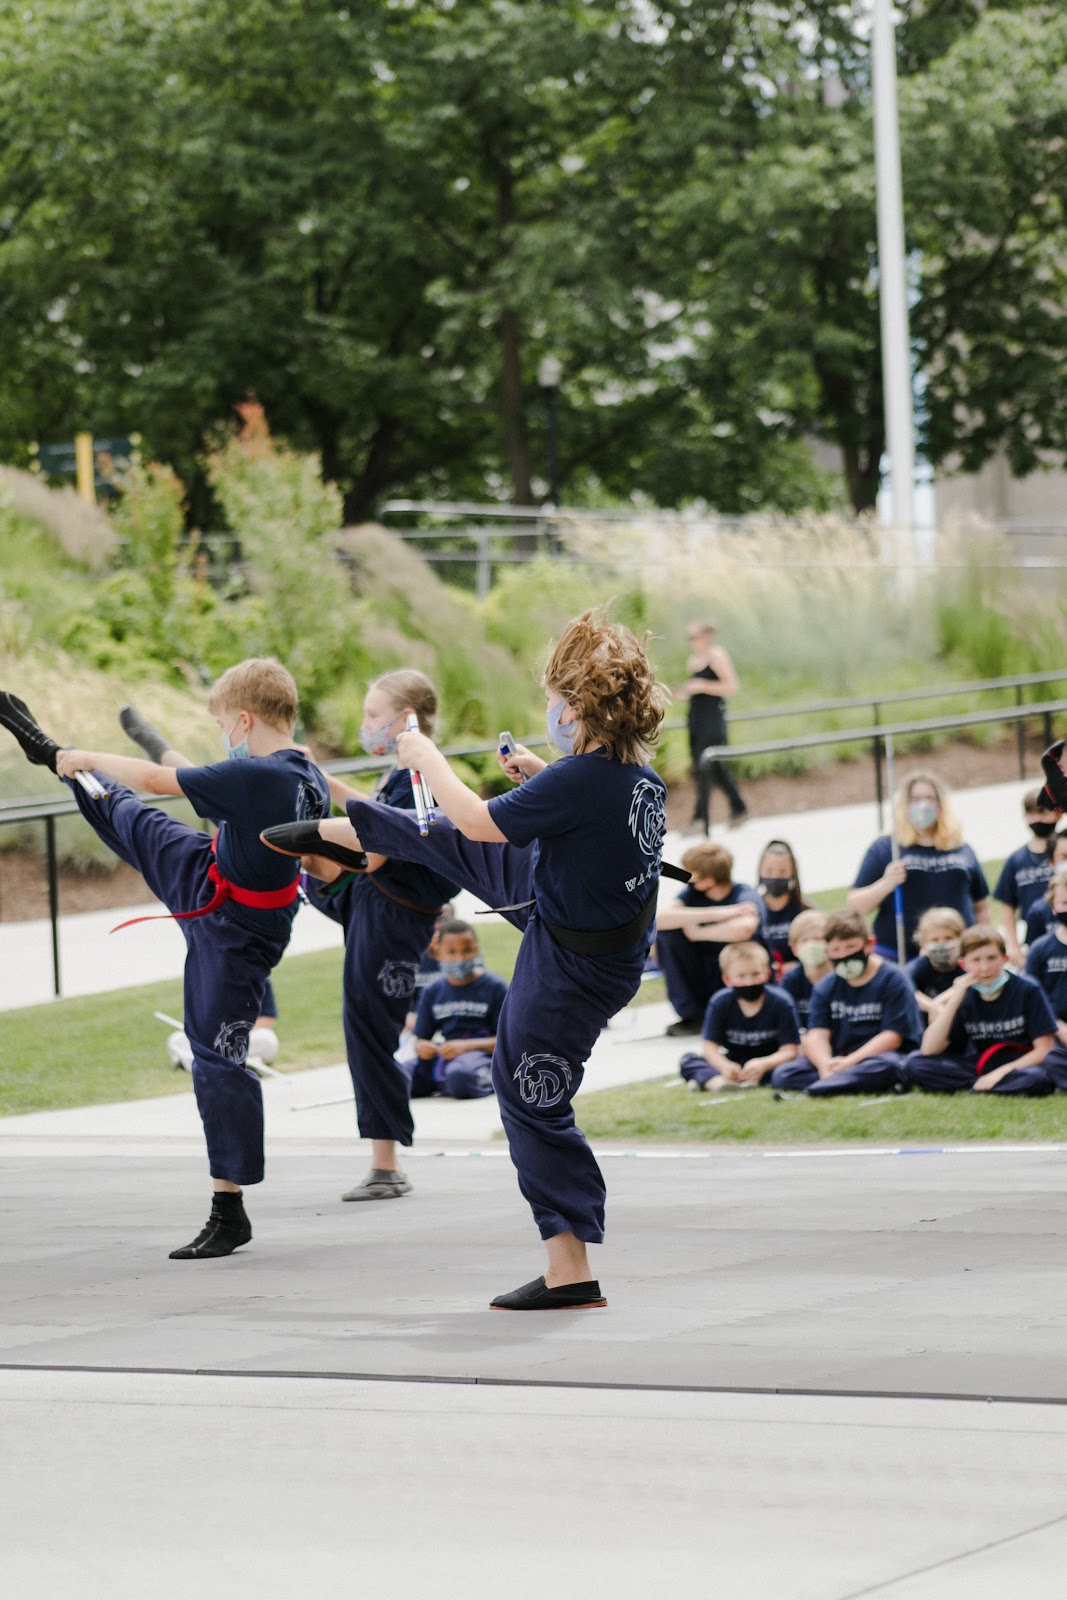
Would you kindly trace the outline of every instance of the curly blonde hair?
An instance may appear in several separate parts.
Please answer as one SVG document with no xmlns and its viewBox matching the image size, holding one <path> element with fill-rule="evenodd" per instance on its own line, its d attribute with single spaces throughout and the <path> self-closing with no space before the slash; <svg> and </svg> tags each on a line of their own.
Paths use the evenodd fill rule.
<svg viewBox="0 0 1067 1600">
<path fill-rule="evenodd" d="M 575 755 L 595 746 L 602 747 L 607 755 L 625 764 L 645 764 L 657 740 L 665 712 L 666 691 L 657 681 L 644 649 L 649 635 L 642 641 L 621 624 L 608 622 L 606 609 L 589 609 L 566 625 L 545 667 L 542 684 L 557 693 L 574 711 L 578 720 L 573 747 Z"/>
</svg>

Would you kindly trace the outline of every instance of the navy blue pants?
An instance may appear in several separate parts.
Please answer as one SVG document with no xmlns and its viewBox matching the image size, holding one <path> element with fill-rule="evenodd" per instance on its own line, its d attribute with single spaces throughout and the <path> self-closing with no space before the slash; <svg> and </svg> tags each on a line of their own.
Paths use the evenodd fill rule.
<svg viewBox="0 0 1067 1600">
<path fill-rule="evenodd" d="M 703 1055 L 695 1052 L 686 1052 L 681 1057 L 679 1063 L 680 1076 L 687 1082 L 692 1081 L 702 1085 L 721 1075 L 707 1060 Z"/>
<path fill-rule="evenodd" d="M 493 1094 L 491 1058 L 485 1051 L 467 1051 L 447 1060 L 438 1057 L 427 1060 L 416 1059 L 405 1068 L 410 1078 L 411 1098 L 425 1098 L 436 1094 L 457 1099 L 483 1098 Z"/>
<path fill-rule="evenodd" d="M 1043 1061 L 1041 1070 L 1046 1074 L 1056 1089 L 1067 1089 L 1067 1048 L 1057 1041 L 1047 1054 Z"/>
<path fill-rule="evenodd" d="M 230 903 L 208 917 L 176 923 L 188 945 L 184 973 L 184 1028 L 193 1051 L 193 1084 L 206 1139 L 211 1176 L 243 1186 L 261 1182 L 264 1174 L 263 1104 L 259 1078 L 245 1065 L 249 1032 L 260 1011 L 268 976 L 288 945 L 293 911 L 246 912 Z M 209 837 L 158 809 L 145 805 L 129 790 L 97 772 L 110 797 L 96 801 L 76 783 L 67 783 L 84 817 L 114 853 L 141 873 L 153 893 L 173 912 L 190 910 L 206 903 L 214 892 L 207 875 L 212 856 Z M 138 931 L 132 928 L 115 935 L 117 959 L 121 959 L 121 939 L 136 940 Z M 260 917 L 265 925 L 261 930 L 252 925 Z"/>
<path fill-rule="evenodd" d="M 413 1139 L 409 1074 L 393 1059 L 405 1018 L 412 1006 L 419 963 L 432 938 L 434 929 L 434 914 L 412 910 L 387 897 L 368 876 L 352 878 L 333 891 L 309 878 L 306 889 L 313 904 L 343 927 L 345 938 L 343 977 L 343 1019 L 347 1060 L 354 1090 L 360 1138 L 393 1141 L 409 1147 Z"/>
<path fill-rule="evenodd" d="M 830 1097 L 844 1094 L 869 1092 L 878 1093 L 893 1088 L 899 1080 L 899 1069 L 905 1058 L 901 1052 L 887 1051 L 870 1057 L 829 1077 L 820 1079 L 816 1066 L 802 1055 L 775 1068 L 770 1077 L 771 1087 L 787 1090 L 804 1090 L 814 1097 Z"/>
<path fill-rule="evenodd" d="M 504 913 L 524 933 L 499 1021 L 491 1074 L 520 1190 L 528 1202 L 543 1239 L 568 1231 L 587 1244 L 603 1239 L 606 1190 L 602 1173 L 574 1118 L 572 1100 L 581 1083 L 585 1065 L 602 1028 L 638 991 L 645 949 L 628 958 L 584 958 L 558 947 L 534 909 Z M 444 818 L 423 839 L 411 814 L 361 801 L 349 801 L 347 811 L 365 849 L 427 865 L 466 888 L 492 907 L 507 906 L 533 898 L 534 848 L 468 841 Z"/>
<path fill-rule="evenodd" d="M 657 966 L 664 977 L 669 1000 L 681 1019 L 702 1022 L 710 997 L 723 986 L 719 958 L 726 945 L 716 942 L 688 940 L 683 931 L 677 930 L 656 931 L 655 940 Z"/>
<path fill-rule="evenodd" d="M 924 1055 L 919 1051 L 906 1056 L 902 1064 L 900 1078 L 906 1085 L 934 1093 L 973 1092 L 976 1081 L 974 1061 L 946 1055 Z M 1011 1070 L 989 1090 L 980 1093 L 1021 1095 L 1035 1097 L 1051 1094 L 1056 1086 L 1043 1065 Z"/>
</svg>

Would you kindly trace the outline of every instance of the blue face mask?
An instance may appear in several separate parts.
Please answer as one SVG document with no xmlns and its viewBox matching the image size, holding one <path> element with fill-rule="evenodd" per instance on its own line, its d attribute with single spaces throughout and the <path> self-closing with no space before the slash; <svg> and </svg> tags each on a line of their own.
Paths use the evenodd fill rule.
<svg viewBox="0 0 1067 1600">
<path fill-rule="evenodd" d="M 224 749 L 230 759 L 249 759 L 251 754 L 247 737 L 236 744 L 231 744 L 230 735 L 233 731 L 233 727 L 228 732 L 222 731 L 221 736 Z M 236 727 L 236 723 L 232 726 Z"/>
<path fill-rule="evenodd" d="M 1008 982 L 1010 974 L 1005 968 L 996 979 L 986 983 L 975 982 L 972 986 L 983 998 L 991 998 L 998 994 Z"/>
<path fill-rule="evenodd" d="M 455 980 L 464 980 L 471 977 L 481 966 L 480 958 L 464 958 L 452 961 L 439 961 L 439 968 L 443 977 Z"/>
<path fill-rule="evenodd" d="M 391 755 L 395 754 L 397 746 L 396 738 L 389 735 L 387 730 L 392 724 L 388 723 L 377 728 L 362 724 L 358 736 L 359 743 L 369 755 L 376 756 Z"/>
<path fill-rule="evenodd" d="M 562 700 L 553 705 L 549 705 L 546 714 L 546 729 L 548 742 L 563 755 L 572 755 L 577 723 L 562 724 L 560 718 L 567 705 Z"/>
</svg>

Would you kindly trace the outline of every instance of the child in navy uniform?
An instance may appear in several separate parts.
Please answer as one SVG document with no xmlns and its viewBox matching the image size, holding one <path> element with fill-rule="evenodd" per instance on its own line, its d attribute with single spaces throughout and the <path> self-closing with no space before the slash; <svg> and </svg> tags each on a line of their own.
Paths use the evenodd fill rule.
<svg viewBox="0 0 1067 1600">
<path fill-rule="evenodd" d="M 791 924 L 789 934 L 789 947 L 794 960 L 783 975 L 780 986 L 793 1000 L 802 1034 L 807 1029 L 811 995 L 816 985 L 833 971 L 827 956 L 825 935 L 826 917 L 822 912 L 812 909 L 800 913 Z"/>
<path fill-rule="evenodd" d="M 1025 919 L 1025 942 L 1028 947 L 1033 945 L 1036 941 L 1050 931 L 1052 920 L 1050 903 L 1045 893 L 1030 902 Z M 1061 866 L 1067 865 L 1067 833 L 1057 832 L 1050 841 L 1050 876 Z"/>
<path fill-rule="evenodd" d="M 691 1088 L 719 1090 L 757 1085 L 778 1066 L 796 1058 L 800 1036 L 796 1012 L 791 1000 L 781 989 L 770 986 L 771 967 L 768 955 L 763 946 L 750 942 L 727 946 L 721 958 L 725 986 L 712 997 L 705 1014 L 701 1054 L 689 1052 L 682 1057 L 678 1069 Z"/>
<path fill-rule="evenodd" d="M 414 1132 L 408 1074 L 394 1057 L 415 990 L 420 961 L 430 945 L 441 906 L 455 894 L 455 884 L 431 868 L 378 854 L 368 858 L 367 870 L 323 888 L 308 884 L 311 902 L 345 928 L 345 948 L 342 1001 L 347 1060 L 353 1083 L 360 1137 L 371 1142 L 371 1167 L 366 1176 L 340 1196 L 347 1203 L 395 1199 L 410 1193 L 413 1186 L 399 1163 L 397 1146 L 411 1147 Z M 432 732 L 437 709 L 437 693 L 428 678 L 417 670 L 403 669 L 388 673 L 370 685 L 364 703 L 360 742 L 370 755 L 393 755 L 408 712 L 414 712 L 423 731 Z M 373 793 L 373 809 L 411 811 L 414 804 L 409 772 L 395 764 L 384 773 Z M 329 780 L 331 798 L 343 808 L 360 793 L 332 775 Z"/>
<path fill-rule="evenodd" d="M 493 1081 L 520 1187 L 547 1247 L 545 1275 L 491 1302 L 498 1309 L 530 1311 L 605 1305 L 590 1269 L 586 1246 L 603 1238 L 605 1190 L 603 1176 L 574 1118 L 572 1103 L 600 1030 L 637 992 L 650 943 L 666 822 L 665 785 L 645 761 L 664 715 L 660 691 L 642 647 L 628 630 L 588 611 L 567 625 L 544 671 L 549 740 L 564 758 L 549 766 L 520 746 L 500 763 L 520 786 L 487 802 L 464 785 L 428 739 L 412 732 L 399 735 L 400 762 L 423 773 L 438 800 L 439 818 L 423 837 L 412 820 L 387 808 L 351 801 L 348 824 L 333 819 L 317 829 L 330 842 L 431 864 L 504 913 L 523 933 L 513 978 L 502 1009 L 493 1059 Z M 277 830 L 278 847 L 297 831 Z"/>
<path fill-rule="evenodd" d="M 1045 903 L 1050 907 L 1052 930 L 1030 946 L 1025 973 L 1037 981 L 1048 999 L 1056 1021 L 1056 1041 L 1041 1064 L 1056 1088 L 1067 1089 L 1067 867 L 1062 866 L 1055 869 L 1046 891 Z"/>
<path fill-rule="evenodd" d="M 119 857 L 142 873 L 149 887 L 178 919 L 187 943 L 184 983 L 184 1028 L 193 1050 L 193 1083 L 206 1138 L 214 1194 L 209 1222 L 189 1245 L 171 1252 L 172 1260 L 226 1256 L 252 1238 L 243 1204 L 242 1187 L 262 1181 L 264 1168 L 262 1095 L 258 1077 L 245 1065 L 250 1029 L 260 1013 L 268 976 L 286 948 L 297 906 L 297 868 L 263 848 L 259 833 L 274 822 L 320 818 L 329 812 L 325 779 L 310 759 L 293 745 L 298 693 L 291 675 L 274 659 L 251 659 L 227 670 L 212 688 L 209 699 L 229 760 L 198 768 L 174 750 L 162 749 L 159 762 L 59 747 L 42 733 L 20 700 L 0 695 L 0 721 L 12 731 L 31 760 L 48 766 L 67 782 L 84 818 Z M 186 795 L 199 815 L 219 821 L 215 839 L 140 801 L 132 789 L 159 795 Z M 73 779 L 77 771 L 92 771 L 108 791 L 107 798 L 93 799 Z"/>
<path fill-rule="evenodd" d="M 678 896 L 660 905 L 657 911 L 656 959 L 678 1019 L 664 1030 L 670 1038 L 700 1033 L 708 1001 L 722 986 L 720 956 L 727 944 L 754 939 L 760 924 L 761 902 L 753 889 L 732 879 L 733 855 L 719 843 L 690 846 L 682 855 L 682 866 L 691 874 L 691 881 Z"/>
<path fill-rule="evenodd" d="M 914 989 L 918 1006 L 925 1019 L 931 1015 L 938 1001 L 951 987 L 959 973 L 960 940 L 965 928 L 962 917 L 950 907 L 935 907 L 924 913 L 917 926 L 915 935 L 920 954 L 905 965 L 905 972 Z"/>
<path fill-rule="evenodd" d="M 1032 788 L 1024 794 L 1022 803 L 1025 821 L 1033 837 L 1009 855 L 1005 861 L 993 892 L 1001 907 L 1000 919 L 1010 962 L 1022 966 L 1023 956 L 1019 945 L 1017 926 L 1019 920 L 1026 920 L 1031 904 L 1042 898 L 1052 872 L 1051 843 L 1059 813 L 1051 808 L 1043 788 Z"/>
<path fill-rule="evenodd" d="M 1045 994 L 1033 979 L 1013 974 L 1007 970 L 1005 941 L 999 930 L 987 923 L 966 929 L 961 939 L 960 963 L 963 970 L 931 1016 L 922 1038 L 921 1049 L 908 1057 L 901 1070 L 901 1083 L 934 1092 L 951 1093 L 963 1090 L 1032 1096 L 1051 1094 L 1054 1085 L 1042 1066 L 1054 1043 L 1056 1023 Z"/>
<path fill-rule="evenodd" d="M 810 908 L 801 891 L 798 868 L 792 848 L 783 840 L 771 840 L 765 848 L 759 862 L 759 893 L 761 904 L 761 927 L 759 937 L 770 953 L 774 970 L 779 976 L 795 961 L 790 942 L 790 929 L 795 918 Z"/>
<path fill-rule="evenodd" d="M 903 972 L 877 955 L 864 918 L 855 912 L 842 911 L 828 914 L 825 933 L 827 955 L 834 971 L 817 985 L 811 998 L 803 1055 L 773 1071 L 771 1082 L 777 1089 L 802 1089 L 816 1097 L 862 1092 L 878 1092 L 896 1085 L 900 1063 L 921 1037 L 922 1026 L 913 991 Z"/>
<path fill-rule="evenodd" d="M 417 1058 L 411 1082 L 412 1098 L 440 1094 L 458 1099 L 479 1098 L 492 1094 L 491 1062 L 499 1016 L 507 990 L 507 982 L 485 970 L 474 931 L 465 921 L 450 919 L 439 928 L 435 937 L 440 975 L 422 994 L 414 1028 Z"/>
</svg>

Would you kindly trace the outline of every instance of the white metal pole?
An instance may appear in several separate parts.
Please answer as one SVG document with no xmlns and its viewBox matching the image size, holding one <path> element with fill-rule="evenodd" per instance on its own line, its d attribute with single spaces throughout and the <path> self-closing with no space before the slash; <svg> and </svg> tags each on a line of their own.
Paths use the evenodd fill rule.
<svg viewBox="0 0 1067 1600">
<path fill-rule="evenodd" d="M 885 416 L 893 506 L 892 526 L 897 530 L 902 562 L 912 560 L 914 517 L 914 434 L 912 378 L 904 256 L 904 237 L 896 78 L 895 33 L 890 0 L 875 0 L 872 42 L 880 300 Z"/>
</svg>

